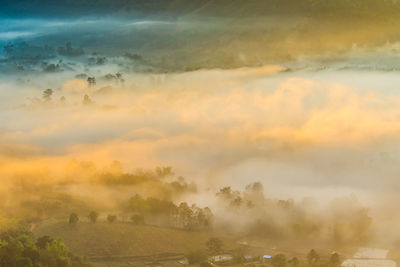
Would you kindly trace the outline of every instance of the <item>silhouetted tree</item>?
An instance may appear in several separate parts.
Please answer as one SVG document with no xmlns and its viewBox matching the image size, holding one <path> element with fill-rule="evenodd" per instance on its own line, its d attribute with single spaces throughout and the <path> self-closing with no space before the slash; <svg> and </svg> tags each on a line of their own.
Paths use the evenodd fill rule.
<svg viewBox="0 0 400 267">
<path fill-rule="evenodd" d="M 307 257 L 307 261 L 308 259 L 309 264 L 313 264 L 319 261 L 320 257 L 317 252 L 313 249 L 308 253 Z"/>
<path fill-rule="evenodd" d="M 96 223 L 97 220 L 99 215 L 96 211 L 91 211 L 88 216 L 89 219 L 91 223 Z"/>
<path fill-rule="evenodd" d="M 45 249 L 47 245 L 48 244 L 52 242 L 53 240 L 52 238 L 46 235 L 45 236 L 39 237 L 36 242 L 37 247 L 39 247 L 41 249 Z"/>
<path fill-rule="evenodd" d="M 271 264 L 275 267 L 285 267 L 286 265 L 286 259 L 285 255 L 281 254 L 276 254 L 278 255 L 274 255 L 271 259 Z"/>
<path fill-rule="evenodd" d="M 69 223 L 72 224 L 76 224 L 79 220 L 79 218 L 77 214 L 75 213 L 71 213 L 69 219 Z"/>
<path fill-rule="evenodd" d="M 51 101 L 51 98 L 53 94 L 54 93 L 52 89 L 46 89 L 45 91 L 44 89 L 42 96 L 44 101 L 49 102 Z"/>
<path fill-rule="evenodd" d="M 136 225 L 144 224 L 145 223 L 143 215 L 137 214 L 131 216 L 131 221 Z"/>
<path fill-rule="evenodd" d="M 338 266 L 340 263 L 340 258 L 339 254 L 335 252 L 336 253 L 332 253 L 330 259 L 330 263 L 335 266 Z"/>
<path fill-rule="evenodd" d="M 96 81 L 95 77 L 89 77 L 88 76 L 87 81 L 89 85 L 89 87 L 92 87 L 96 85 Z"/>
<path fill-rule="evenodd" d="M 116 221 L 117 217 L 117 216 L 109 214 L 107 217 L 107 221 L 110 223 L 114 223 Z"/>
<path fill-rule="evenodd" d="M 84 52 L 82 48 L 73 48 L 71 42 L 67 42 L 65 46 L 66 47 L 59 47 L 58 49 L 58 53 L 63 56 L 67 56 L 70 57 L 75 56 L 79 56 L 84 54 Z"/>
<path fill-rule="evenodd" d="M 86 93 L 83 98 L 82 103 L 84 105 L 90 105 L 94 103 L 91 99 Z"/>
<path fill-rule="evenodd" d="M 61 96 L 58 102 L 59 102 L 60 105 L 64 106 L 66 104 L 66 100 L 65 96 Z"/>
<path fill-rule="evenodd" d="M 178 208 L 179 219 L 183 227 L 187 229 L 192 229 L 193 227 L 193 212 L 186 202 L 184 202 L 180 204 Z"/>
<path fill-rule="evenodd" d="M 287 262 L 289 263 L 291 267 L 298 267 L 300 262 L 299 261 L 297 257 L 294 257 Z"/>
</svg>

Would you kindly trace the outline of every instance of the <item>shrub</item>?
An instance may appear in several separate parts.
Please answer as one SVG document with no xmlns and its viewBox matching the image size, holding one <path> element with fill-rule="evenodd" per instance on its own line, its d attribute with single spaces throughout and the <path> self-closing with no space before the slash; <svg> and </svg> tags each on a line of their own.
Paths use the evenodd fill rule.
<svg viewBox="0 0 400 267">
<path fill-rule="evenodd" d="M 69 223 L 72 224 L 76 224 L 79 220 L 79 218 L 77 214 L 75 213 L 71 213 L 69 219 Z"/>
<path fill-rule="evenodd" d="M 143 215 L 136 214 L 132 216 L 131 217 L 131 221 L 136 225 L 144 224 L 145 223 Z"/>
<path fill-rule="evenodd" d="M 88 216 L 89 219 L 91 223 L 96 223 L 97 220 L 99 215 L 96 211 L 91 211 Z"/>
<path fill-rule="evenodd" d="M 117 217 L 117 216 L 109 214 L 107 217 L 107 221 L 110 223 L 114 223 L 116 221 Z"/>
</svg>

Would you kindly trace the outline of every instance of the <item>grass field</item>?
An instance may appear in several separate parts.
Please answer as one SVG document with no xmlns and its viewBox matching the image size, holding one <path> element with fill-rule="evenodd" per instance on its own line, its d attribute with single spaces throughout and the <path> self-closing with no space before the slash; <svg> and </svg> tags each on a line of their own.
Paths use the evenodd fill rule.
<svg viewBox="0 0 400 267">
<path fill-rule="evenodd" d="M 98 222 L 94 224 L 86 222 L 79 222 L 76 226 L 71 226 L 67 221 L 51 220 L 42 223 L 34 228 L 34 232 L 37 236 L 48 235 L 54 238 L 61 238 L 70 249 L 74 253 L 92 258 L 103 257 L 110 257 L 114 258 L 123 257 L 130 257 L 147 256 L 166 253 L 186 253 L 193 250 L 200 249 L 205 249 L 205 243 L 209 237 L 216 236 L 209 232 L 187 231 L 183 230 L 144 225 L 139 226 L 128 223 L 118 222 L 114 223 Z M 223 240 L 226 249 L 234 247 L 234 241 L 230 238 L 226 236 L 217 236 Z"/>
</svg>

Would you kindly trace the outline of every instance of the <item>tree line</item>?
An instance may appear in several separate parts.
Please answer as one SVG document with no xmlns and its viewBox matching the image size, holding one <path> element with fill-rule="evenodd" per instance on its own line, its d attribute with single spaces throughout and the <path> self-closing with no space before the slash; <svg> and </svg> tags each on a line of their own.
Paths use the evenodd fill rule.
<svg viewBox="0 0 400 267">
<path fill-rule="evenodd" d="M 131 222 L 137 225 L 144 224 L 148 221 L 152 221 L 153 218 L 157 218 L 158 223 L 161 221 L 169 226 L 190 230 L 201 229 L 209 229 L 212 227 L 213 215 L 212 211 L 207 207 L 201 208 L 194 204 L 189 206 L 185 201 L 177 205 L 170 201 L 151 197 L 145 198 L 137 194 L 130 198 L 124 206 L 123 209 L 126 214 L 131 214 L 130 219 Z M 89 222 L 94 223 L 98 222 L 99 214 L 97 211 L 91 211 L 87 216 Z M 69 223 L 72 225 L 79 223 L 79 216 L 75 213 L 71 213 L 69 217 Z M 107 222 L 114 223 L 118 219 L 116 214 L 108 214 L 106 218 Z"/>
</svg>

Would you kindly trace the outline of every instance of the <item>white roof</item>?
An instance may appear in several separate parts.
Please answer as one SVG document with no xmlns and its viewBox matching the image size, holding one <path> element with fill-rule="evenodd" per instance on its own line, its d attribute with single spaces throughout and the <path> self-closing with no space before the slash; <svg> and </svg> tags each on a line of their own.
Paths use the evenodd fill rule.
<svg viewBox="0 0 400 267">
<path fill-rule="evenodd" d="M 344 267 L 396 267 L 396 263 L 395 262 L 391 260 L 373 259 L 350 259 L 344 261 L 341 266 Z"/>
<path fill-rule="evenodd" d="M 357 259 L 386 259 L 387 255 L 389 251 L 384 249 L 366 248 L 361 248 L 355 253 L 354 258 Z"/>
<path fill-rule="evenodd" d="M 230 255 L 228 254 L 224 254 L 222 255 L 218 255 L 210 257 L 209 259 L 215 262 L 219 262 L 228 261 L 232 260 L 234 258 Z"/>
</svg>

